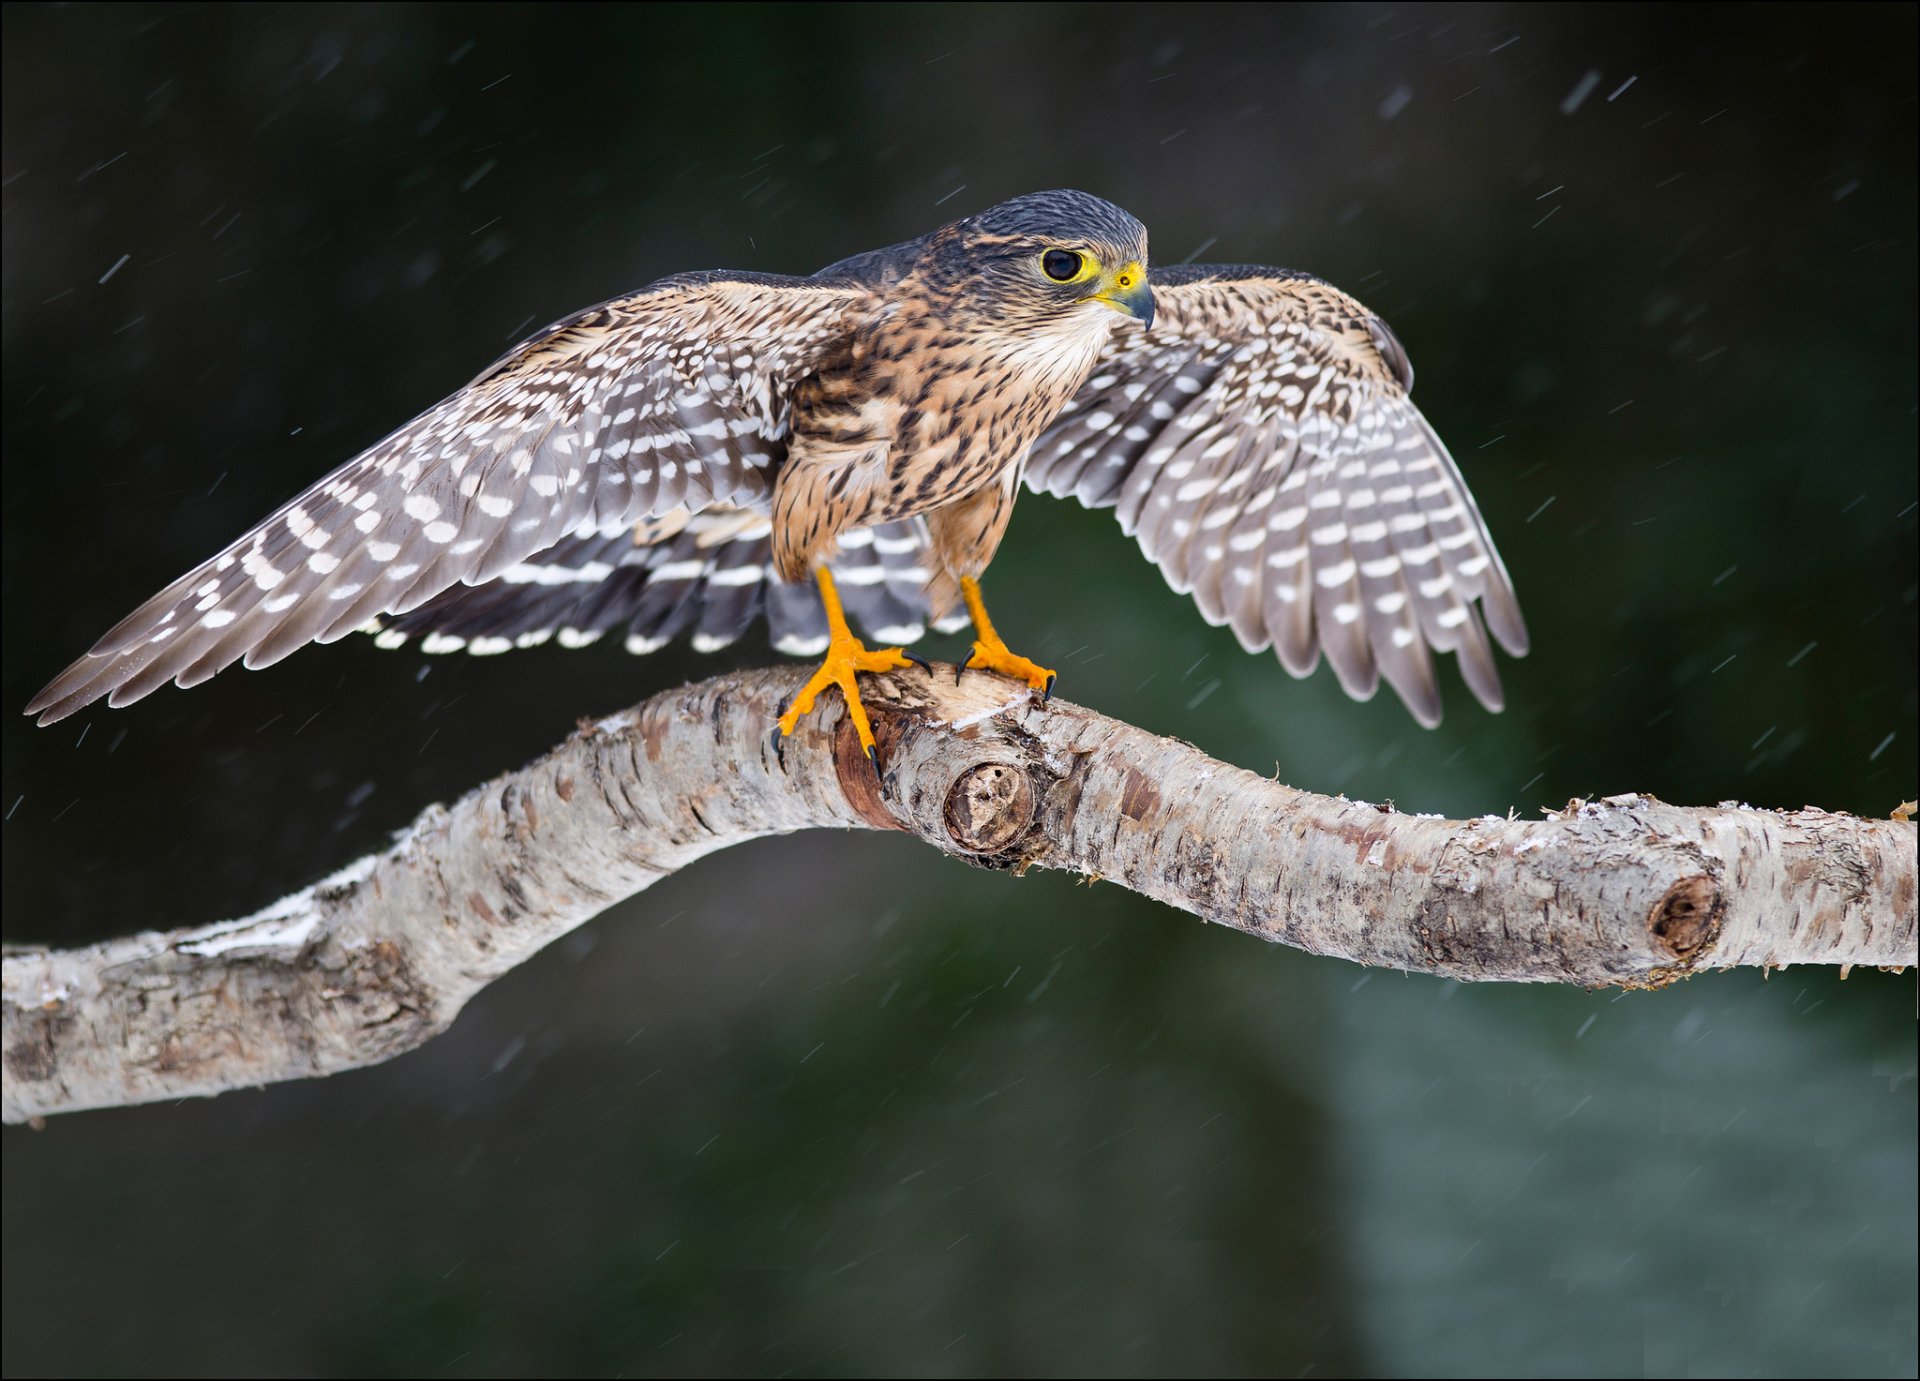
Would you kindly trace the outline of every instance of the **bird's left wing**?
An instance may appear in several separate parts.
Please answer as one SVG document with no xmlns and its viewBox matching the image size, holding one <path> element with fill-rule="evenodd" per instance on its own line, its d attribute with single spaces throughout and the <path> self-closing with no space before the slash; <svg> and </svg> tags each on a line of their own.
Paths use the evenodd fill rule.
<svg viewBox="0 0 1920 1381">
<path fill-rule="evenodd" d="M 1465 680 L 1484 706 L 1499 710 L 1503 695 L 1481 618 L 1509 653 L 1523 656 L 1529 641 L 1509 579 L 1467 487 L 1443 445 L 1408 397 L 1413 374 L 1397 338 L 1361 304 L 1318 279 L 1279 268 L 1192 265 L 1151 271 L 1157 315 L 1151 332 L 1118 329 L 1090 380 L 1031 450 L 1024 475 L 1030 488 L 1117 510 L 1120 521 L 1177 590 L 1190 593 L 1209 622 L 1230 625 L 1249 652 L 1273 645 L 1290 673 L 1304 677 L 1324 653 L 1350 696 L 1368 698 L 1384 675 L 1422 724 L 1438 723 L 1440 702 L 1428 648 L 1457 651 Z"/>
<path fill-rule="evenodd" d="M 245 535 L 146 602 L 36 696 L 26 710 L 49 724 L 102 697 L 119 707 L 165 684 L 196 685 L 235 661 L 264 667 L 310 641 L 331 642 L 381 616 L 402 615 L 455 586 L 485 584 L 568 536 L 626 531 L 650 515 L 764 501 L 785 448 L 792 393 L 798 382 L 846 349 L 849 312 L 867 297 L 861 285 L 752 274 L 682 274 L 566 318 L 516 347 L 459 392 L 414 419 L 284 505 Z"/>
</svg>

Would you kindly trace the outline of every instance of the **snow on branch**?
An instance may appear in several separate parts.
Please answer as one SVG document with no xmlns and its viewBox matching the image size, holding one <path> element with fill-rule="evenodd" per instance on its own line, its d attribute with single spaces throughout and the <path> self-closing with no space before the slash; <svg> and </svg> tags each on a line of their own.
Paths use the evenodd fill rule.
<svg viewBox="0 0 1920 1381">
<path fill-rule="evenodd" d="M 1057 700 L 1047 706 L 999 677 L 905 671 L 865 681 L 884 776 L 876 779 L 841 711 L 824 706 L 780 749 L 768 733 L 779 705 L 802 683 L 799 669 L 740 672 L 669 692 L 580 730 L 541 759 L 420 816 L 390 847 L 244 920 L 128 937 L 68 951 L 10 951 L 1 960 L 5 1121 L 218 1092 L 371 1065 L 416 1047 L 446 1028 L 478 990 L 599 912 L 711 852 L 760 836 L 828 826 L 907 830 L 947 854 L 993 869 L 1059 868 L 1122 885 L 1217 923 L 1324 955 L 1457 978 L 1649 988 L 1706 968 L 1808 964 L 1903 966 L 1916 962 L 1916 830 L 1911 822 L 1733 805 L 1688 810 L 1636 795 L 1576 804 L 1540 819 L 1443 820 L 1300 791 L 1208 758 L 1196 749 Z"/>
</svg>

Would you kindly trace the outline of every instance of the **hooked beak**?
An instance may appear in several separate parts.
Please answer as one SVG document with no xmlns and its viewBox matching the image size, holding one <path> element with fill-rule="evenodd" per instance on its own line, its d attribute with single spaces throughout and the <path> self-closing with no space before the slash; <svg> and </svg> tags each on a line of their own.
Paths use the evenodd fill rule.
<svg viewBox="0 0 1920 1381">
<path fill-rule="evenodd" d="M 1135 261 L 1127 265 L 1111 276 L 1089 300 L 1097 301 L 1115 311 L 1138 320 L 1144 328 L 1151 328 L 1155 313 L 1155 304 L 1145 268 Z"/>
</svg>

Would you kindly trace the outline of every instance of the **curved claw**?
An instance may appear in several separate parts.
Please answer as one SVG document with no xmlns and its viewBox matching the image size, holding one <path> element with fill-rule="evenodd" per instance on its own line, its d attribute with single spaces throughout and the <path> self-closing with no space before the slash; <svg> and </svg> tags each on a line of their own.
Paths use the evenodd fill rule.
<svg viewBox="0 0 1920 1381">
<path fill-rule="evenodd" d="M 981 669 L 996 672 L 1027 684 L 1031 689 L 1043 691 L 1043 698 L 1050 698 L 1052 687 L 1057 678 L 1057 673 L 1012 652 L 995 636 L 990 633 L 975 642 L 973 650 L 960 669 Z"/>
<path fill-rule="evenodd" d="M 959 673 L 978 664 L 981 669 L 998 672 L 1025 683 L 1032 689 L 1043 691 L 1043 702 L 1050 698 L 1056 673 L 1010 651 L 995 630 L 987 613 L 977 577 L 965 574 L 959 581 L 961 592 L 978 636 L 968 657 L 956 670 L 956 685 L 959 680 Z"/>
<path fill-rule="evenodd" d="M 830 686 L 837 686 L 841 691 L 860 742 L 870 760 L 874 758 L 874 736 L 856 684 L 857 673 L 887 671 L 911 665 L 908 656 L 899 648 L 870 651 L 855 638 L 849 634 L 832 638 L 825 660 L 779 717 L 777 727 L 783 735 L 792 733 L 801 718 L 812 710 L 820 693 Z"/>
</svg>

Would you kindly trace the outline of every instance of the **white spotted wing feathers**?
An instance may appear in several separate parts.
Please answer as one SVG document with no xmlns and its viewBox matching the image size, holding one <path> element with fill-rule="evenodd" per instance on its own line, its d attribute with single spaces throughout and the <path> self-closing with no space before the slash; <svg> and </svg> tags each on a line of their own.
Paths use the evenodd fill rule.
<svg viewBox="0 0 1920 1381">
<path fill-rule="evenodd" d="M 1428 649 L 1457 652 L 1464 679 L 1486 708 L 1499 710 L 1503 698 L 1486 629 L 1513 655 L 1524 655 L 1529 641 L 1509 579 L 1457 467 L 1410 399 L 1411 369 L 1393 333 L 1356 302 L 1314 278 L 1266 268 L 1187 266 L 1152 272 L 1157 317 L 1151 333 L 1119 330 L 1091 380 L 1033 448 L 1024 477 L 1031 488 L 1111 508 L 1176 590 L 1190 593 L 1209 622 L 1230 625 L 1249 652 L 1272 646 L 1290 673 L 1304 677 L 1324 654 L 1350 696 L 1368 699 L 1384 676 L 1423 724 L 1438 723 L 1441 705 Z"/>
<path fill-rule="evenodd" d="M 101 697 L 120 707 L 169 681 L 191 687 L 236 661 L 264 667 L 309 642 L 331 642 L 381 616 L 402 615 L 457 585 L 482 585 L 569 536 L 628 532 L 647 515 L 765 500 L 784 445 L 792 387 L 844 344 L 844 312 L 861 294 L 853 287 L 751 275 L 695 274 L 673 278 L 568 318 L 516 348 L 466 388 L 410 422 L 288 503 L 247 534 L 130 614 L 34 699 L 27 710 L 48 724 Z"/>
</svg>

